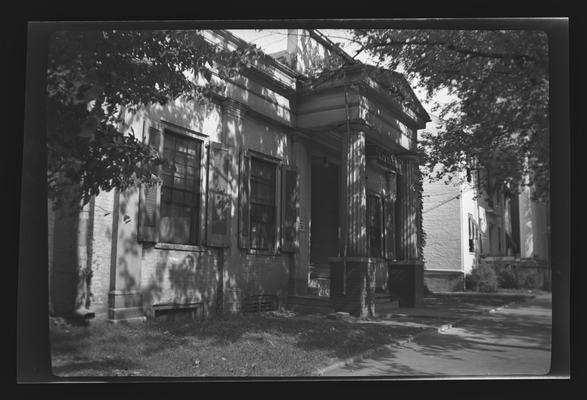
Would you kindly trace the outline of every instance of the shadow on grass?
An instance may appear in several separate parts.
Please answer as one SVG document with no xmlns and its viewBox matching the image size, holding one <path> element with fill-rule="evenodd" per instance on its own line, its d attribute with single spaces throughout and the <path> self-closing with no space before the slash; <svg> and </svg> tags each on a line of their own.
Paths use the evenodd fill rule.
<svg viewBox="0 0 587 400">
<path fill-rule="evenodd" d="M 90 329 L 81 327 L 59 328 L 52 334 L 52 353 L 67 361 L 61 365 L 62 371 L 79 374 L 83 370 L 93 373 L 94 369 L 131 368 L 166 374 L 170 371 L 178 376 L 200 373 L 211 375 L 265 375 L 310 374 L 329 360 L 347 358 L 420 332 L 421 328 L 370 323 L 355 323 L 342 320 L 331 320 L 323 316 L 299 316 L 291 317 L 269 313 L 232 317 L 212 317 L 202 320 L 181 319 L 169 321 L 154 320 L 138 324 L 121 324 L 95 323 Z M 439 335 L 432 341 L 424 343 L 420 337 L 414 340 L 415 345 L 421 345 L 421 354 L 445 360 L 458 360 L 458 351 L 469 350 L 499 354 L 511 347 L 549 349 L 551 320 L 546 315 L 500 314 L 476 315 L 459 325 L 466 332 L 459 335 L 447 334 Z M 402 375 L 414 373 L 394 360 L 394 354 L 391 349 L 386 362 L 397 363 L 391 367 Z M 114 355 L 120 366 L 113 366 L 104 360 L 104 354 Z M 257 369 L 250 370 L 251 362 L 257 362 Z M 201 367 L 192 366 L 196 359 Z M 86 360 L 97 360 L 95 365 Z"/>
<path fill-rule="evenodd" d="M 176 359 L 178 366 L 172 368 L 180 374 L 191 356 L 198 358 L 212 368 L 214 375 L 223 373 L 222 366 L 214 365 L 221 357 L 238 359 L 238 366 L 257 359 L 264 364 L 265 372 L 273 368 L 276 374 L 287 374 L 287 363 L 291 363 L 292 369 L 309 374 L 317 367 L 313 362 L 324 362 L 334 358 L 345 358 L 407 336 L 419 330 L 414 328 L 368 324 L 359 324 L 338 320 L 330 320 L 324 317 L 299 317 L 291 318 L 261 314 L 228 318 L 211 318 L 199 321 L 151 321 L 141 324 L 132 325 L 97 323 L 91 329 L 85 328 L 54 329 L 52 336 L 52 358 L 61 360 L 56 371 L 68 375 L 98 375 L 103 376 L 113 369 L 139 368 L 160 359 Z M 115 355 L 115 359 L 103 360 L 105 354 Z M 191 374 L 190 370 L 184 370 L 187 375 Z"/>
<path fill-rule="evenodd" d="M 245 338 L 250 339 L 255 337 L 260 341 L 260 335 L 271 335 L 295 338 L 295 346 L 304 350 L 327 350 L 337 357 L 345 357 L 372 347 L 389 343 L 395 340 L 404 338 L 420 329 L 408 327 L 386 326 L 374 324 L 360 324 L 338 320 L 330 320 L 324 317 L 299 317 L 292 318 L 276 317 L 263 314 L 259 315 L 243 316 L 230 319 L 213 319 L 199 323 L 181 325 L 167 328 L 173 330 L 174 334 L 188 338 L 191 337 L 203 340 L 211 339 L 214 345 L 222 346 L 228 343 L 234 343 Z"/>
</svg>

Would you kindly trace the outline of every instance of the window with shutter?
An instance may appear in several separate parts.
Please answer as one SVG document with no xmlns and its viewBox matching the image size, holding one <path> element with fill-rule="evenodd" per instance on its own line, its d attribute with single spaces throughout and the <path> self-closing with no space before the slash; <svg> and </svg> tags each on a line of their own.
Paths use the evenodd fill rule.
<svg viewBox="0 0 587 400">
<path fill-rule="evenodd" d="M 230 223 L 231 197 L 229 193 L 230 167 L 230 156 L 229 149 L 218 143 L 211 143 L 208 170 L 208 213 L 207 236 L 207 245 L 221 247 L 230 247 Z"/>
<path fill-rule="evenodd" d="M 163 156 L 169 162 L 162 170 L 162 181 L 159 229 L 159 238 L 161 242 L 181 244 L 198 244 L 200 240 L 199 235 L 200 185 L 201 173 L 202 141 L 178 134 L 166 128 L 164 135 Z"/>
<path fill-rule="evenodd" d="M 267 161 L 252 157 L 250 161 L 250 249 L 271 251 L 275 248 L 276 240 L 276 164 Z"/>
<path fill-rule="evenodd" d="M 475 252 L 475 242 L 477 238 L 478 233 L 476 228 L 476 224 L 471 214 L 468 214 L 468 223 L 469 231 L 468 229 L 469 237 L 469 252 L 471 253 Z"/>
<path fill-rule="evenodd" d="M 281 251 L 286 252 L 294 252 L 298 250 L 299 245 L 297 237 L 297 233 L 299 213 L 299 192 L 298 171 L 293 167 L 287 167 L 282 169 L 282 188 L 283 192 L 282 197 L 283 201 L 282 224 L 282 236 Z"/>
<path fill-rule="evenodd" d="M 202 201 L 203 183 L 201 178 L 203 162 L 203 140 L 196 139 L 194 134 L 181 133 L 175 129 L 164 128 L 161 123 L 146 120 L 144 132 L 144 140 L 159 151 L 167 163 L 157 171 L 162 183 L 151 187 L 141 187 L 139 202 L 139 240 L 145 242 L 159 242 L 175 244 L 199 244 L 202 238 L 201 229 L 203 218 L 202 213 Z"/>
</svg>

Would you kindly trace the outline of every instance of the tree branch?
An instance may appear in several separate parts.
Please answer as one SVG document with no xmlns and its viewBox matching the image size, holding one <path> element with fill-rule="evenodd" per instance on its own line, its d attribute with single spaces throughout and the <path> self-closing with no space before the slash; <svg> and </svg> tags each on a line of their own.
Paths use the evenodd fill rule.
<svg viewBox="0 0 587 400">
<path fill-rule="evenodd" d="M 468 55 L 474 57 L 478 57 L 502 59 L 510 59 L 520 61 L 531 61 L 536 63 L 540 63 L 540 60 L 532 56 L 524 54 L 510 54 L 486 52 L 461 48 L 443 41 L 411 41 L 409 42 L 405 41 L 389 40 L 384 42 L 372 44 L 367 46 L 370 50 L 388 46 L 440 46 L 444 47 L 448 50 L 454 51 L 458 53 Z"/>
</svg>

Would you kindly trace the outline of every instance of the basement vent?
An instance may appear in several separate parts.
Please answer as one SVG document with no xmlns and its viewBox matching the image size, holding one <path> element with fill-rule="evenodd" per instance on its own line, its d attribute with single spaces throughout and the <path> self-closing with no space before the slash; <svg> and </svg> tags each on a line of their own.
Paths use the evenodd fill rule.
<svg viewBox="0 0 587 400">
<path fill-rule="evenodd" d="M 264 294 L 260 295 L 249 296 L 243 299 L 242 308 L 243 313 L 256 313 L 268 311 L 274 311 L 278 309 L 278 297 L 275 295 L 271 295 Z"/>
<path fill-rule="evenodd" d="M 154 317 L 160 319 L 169 320 L 173 320 L 177 318 L 183 318 L 198 319 L 203 317 L 204 311 L 203 303 L 199 302 L 197 303 L 179 304 L 175 303 L 159 304 L 153 305 Z"/>
</svg>

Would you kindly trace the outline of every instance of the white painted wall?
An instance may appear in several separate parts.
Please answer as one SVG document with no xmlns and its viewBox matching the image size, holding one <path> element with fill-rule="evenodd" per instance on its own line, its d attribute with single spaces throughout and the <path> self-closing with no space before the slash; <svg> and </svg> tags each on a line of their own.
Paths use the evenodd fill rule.
<svg viewBox="0 0 587 400">
<path fill-rule="evenodd" d="M 474 263 L 475 253 L 470 253 L 468 243 L 469 234 L 468 229 L 468 217 L 470 213 L 474 220 L 479 224 L 479 209 L 477 201 L 475 198 L 477 191 L 470 183 L 464 182 L 461 186 L 461 241 L 462 267 L 465 274 L 467 274 L 471 272 Z"/>
<path fill-rule="evenodd" d="M 520 258 L 532 258 L 547 259 L 549 255 L 548 251 L 547 232 L 547 221 L 546 214 L 548 211 L 546 205 L 531 200 L 531 196 L 530 189 L 526 187 L 519 196 L 520 235 L 521 249 Z"/>
</svg>

